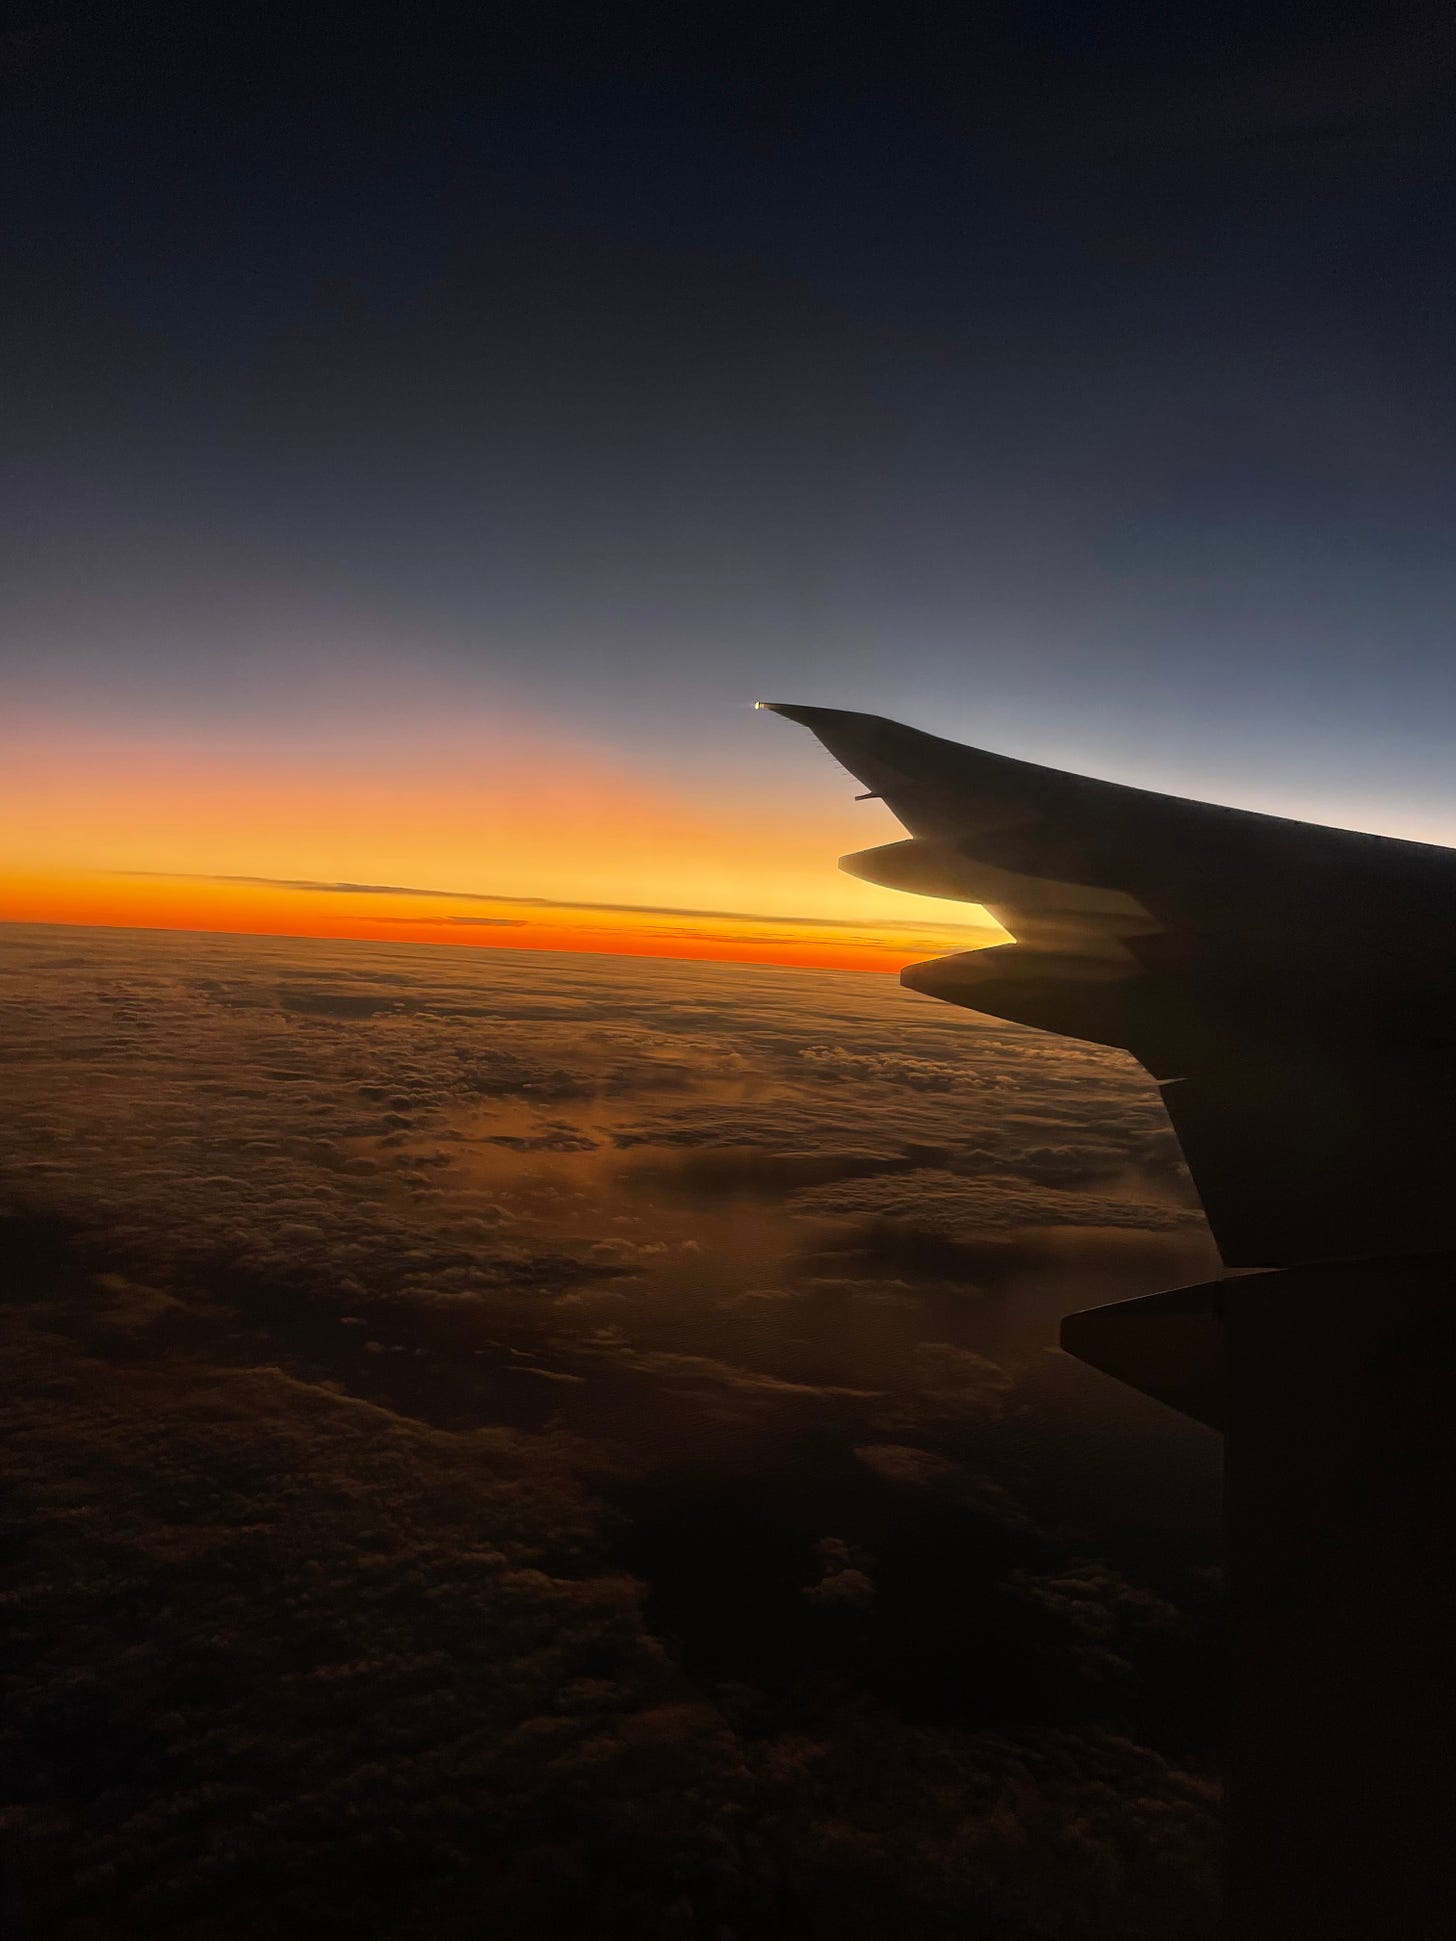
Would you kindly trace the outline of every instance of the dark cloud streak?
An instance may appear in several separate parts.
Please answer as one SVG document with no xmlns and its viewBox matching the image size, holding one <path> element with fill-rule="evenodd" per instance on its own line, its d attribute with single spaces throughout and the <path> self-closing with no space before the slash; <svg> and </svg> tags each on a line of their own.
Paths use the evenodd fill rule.
<svg viewBox="0 0 1456 1941">
<path fill-rule="evenodd" d="M 515 907 L 545 910 L 722 920 L 783 927 L 844 930 L 854 928 L 853 920 L 670 906 L 611 903 L 430 888 L 385 884 L 177 872 L 128 870 L 102 872 L 150 880 L 194 881 L 356 896 L 391 896 L 488 903 L 505 903 Z M 983 935 L 992 928 L 937 919 L 918 922 L 889 920 L 875 926 L 875 932 L 923 932 L 929 928 Z M 380 920 L 406 922 L 449 921 L 445 918 L 384 918 Z"/>
</svg>

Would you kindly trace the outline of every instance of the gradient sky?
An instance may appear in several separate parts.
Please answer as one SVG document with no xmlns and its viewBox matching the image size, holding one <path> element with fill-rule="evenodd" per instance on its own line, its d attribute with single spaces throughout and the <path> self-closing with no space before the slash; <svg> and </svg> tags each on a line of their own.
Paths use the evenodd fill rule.
<svg viewBox="0 0 1456 1941">
<path fill-rule="evenodd" d="M 569 903 L 577 917 L 474 927 L 482 940 L 599 942 L 586 906 L 641 905 L 640 948 L 718 948 L 726 932 L 642 942 L 664 909 L 822 920 L 806 961 L 900 961 L 968 912 L 838 878 L 834 857 L 896 833 L 797 729 L 750 711 L 756 696 L 874 710 L 1040 762 L 1285 813 L 1456 843 L 1453 461 L 1452 24 L 1448 8 L 896 8 L 289 7 L 40 8 L 4 42 L 9 213 L 4 232 L 4 801 L 8 915 L 336 929 L 359 884 Z M 473 906 L 431 903 L 442 928 Z"/>
</svg>

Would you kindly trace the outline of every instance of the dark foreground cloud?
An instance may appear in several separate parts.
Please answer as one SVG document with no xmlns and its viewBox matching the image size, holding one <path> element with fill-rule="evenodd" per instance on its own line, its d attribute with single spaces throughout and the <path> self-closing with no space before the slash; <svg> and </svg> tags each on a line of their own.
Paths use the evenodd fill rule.
<svg viewBox="0 0 1456 1941">
<path fill-rule="evenodd" d="M 582 1933 L 599 1894 L 623 1921 L 635 1898 L 675 1871 L 705 1910 L 728 1911 L 713 1869 L 740 1787 L 738 1749 L 715 1711 L 691 1691 L 641 1621 L 639 1586 L 607 1562 L 602 1515 L 571 1481 L 568 1449 L 494 1428 L 449 1435 L 273 1369 L 215 1370 L 174 1360 L 120 1363 L 97 1352 L 116 1323 L 111 1289 L 95 1287 L 96 1329 L 71 1353 L 47 1339 L 43 1313 L 7 1337 L 6 1389 L 26 1397 L 9 1417 L 10 1534 L 21 1550 L 9 1631 L 20 1674 L 9 1691 L 7 1769 L 16 1807 L 20 1911 L 99 1933 L 118 1904 L 132 1932 L 416 1932 L 468 1882 L 473 1920 L 553 1920 Z"/>
<path fill-rule="evenodd" d="M 1157 1164 L 1158 1101 L 1127 1064 L 951 1014 L 863 979 L 542 958 L 465 966 L 417 948 L 15 932 L 4 955 L 8 1110 L 0 1135 L 8 1559 L 13 1648 L 3 1710 L 18 1932 L 252 1935 L 881 1936 L 1157 1941 L 1212 1932 L 1219 1618 L 1210 1440 L 1173 1422 L 1152 1443 L 1089 1372 L 1048 1353 L 1057 1311 L 1165 1283 L 1207 1243 Z M 839 1044 L 881 1061 L 854 1071 L 816 1054 Z"/>
</svg>

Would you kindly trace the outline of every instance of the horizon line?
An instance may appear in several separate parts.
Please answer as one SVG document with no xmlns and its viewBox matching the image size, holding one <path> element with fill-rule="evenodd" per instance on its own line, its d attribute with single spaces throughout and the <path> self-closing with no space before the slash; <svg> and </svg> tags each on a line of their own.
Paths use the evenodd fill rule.
<svg viewBox="0 0 1456 1941">
<path fill-rule="evenodd" d="M 984 935 L 994 924 L 924 918 L 868 919 L 851 916 L 842 918 L 653 904 L 648 905 L 579 899 L 430 888 L 415 886 L 199 872 L 116 869 L 95 870 L 97 875 L 147 880 L 201 882 L 339 895 L 392 896 L 494 904 L 517 908 L 633 915 L 697 918 L 757 924 L 782 924 L 842 931 L 849 929 L 921 933 L 929 929 L 943 929 Z M 432 921 L 374 916 L 373 921 Z"/>
<path fill-rule="evenodd" d="M 44 928 L 162 936 L 235 938 L 240 941 L 394 948 L 441 949 L 470 952 L 473 946 L 465 940 L 372 937 L 309 932 L 283 932 L 211 928 L 170 924 L 81 922 L 62 919 L 12 917 L 0 912 L 0 928 Z M 746 957 L 679 952 L 632 950 L 606 944 L 581 944 L 553 948 L 536 943 L 503 942 L 491 947 L 522 954 L 558 957 L 597 956 L 624 957 L 636 962 L 691 966 L 720 965 L 735 970 L 859 976 L 891 976 L 898 984 L 901 965 L 894 963 L 827 963 L 770 957 Z"/>
</svg>

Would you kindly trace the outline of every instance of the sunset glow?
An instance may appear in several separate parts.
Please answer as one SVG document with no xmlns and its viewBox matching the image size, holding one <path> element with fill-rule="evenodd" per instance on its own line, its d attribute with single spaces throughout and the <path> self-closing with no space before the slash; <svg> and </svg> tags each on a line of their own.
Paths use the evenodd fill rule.
<svg viewBox="0 0 1456 1941">
<path fill-rule="evenodd" d="M 1002 941 L 1005 935 L 976 908 L 886 891 L 836 872 L 837 855 L 903 833 L 879 804 L 854 804 L 850 787 L 815 765 L 816 795 L 712 804 L 680 788 L 632 774 L 624 763 L 535 723 L 436 719 L 389 740 L 379 728 L 321 729 L 310 747 L 245 735 L 188 738 L 157 726 L 32 719 L 11 735 L 0 799 L 12 843 L 0 875 L 0 917 L 14 921 L 349 938 L 627 954 L 889 971 L 921 958 Z"/>
<path fill-rule="evenodd" d="M 1005 941 L 995 925 L 854 925 L 848 922 L 779 920 L 749 914 L 543 903 L 527 898 L 490 898 L 490 914 L 483 914 L 481 900 L 439 893 L 258 881 L 77 872 L 9 872 L 0 875 L 0 912 L 11 921 L 571 951 L 888 972 L 925 957 Z"/>
</svg>

